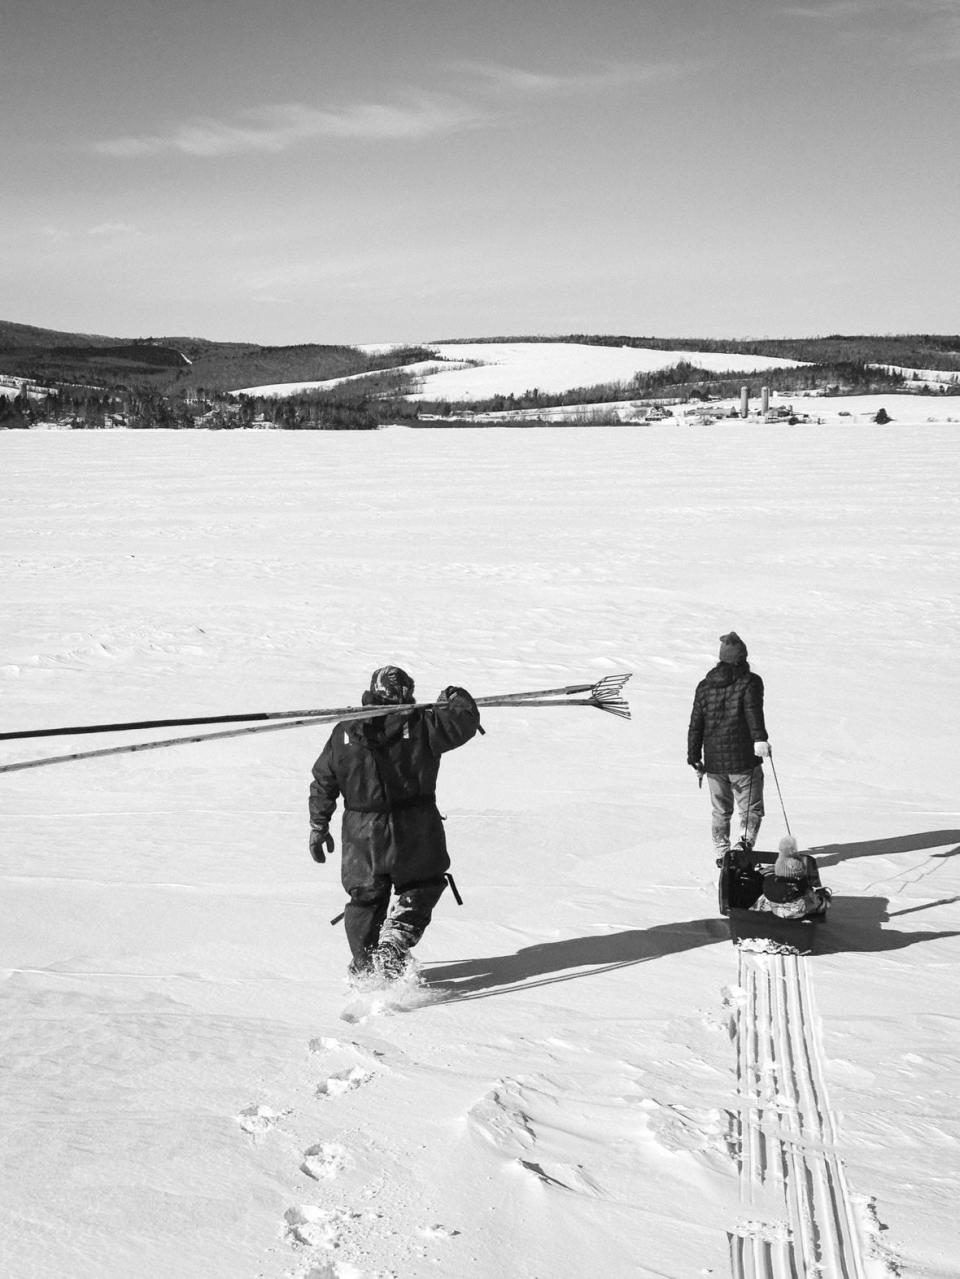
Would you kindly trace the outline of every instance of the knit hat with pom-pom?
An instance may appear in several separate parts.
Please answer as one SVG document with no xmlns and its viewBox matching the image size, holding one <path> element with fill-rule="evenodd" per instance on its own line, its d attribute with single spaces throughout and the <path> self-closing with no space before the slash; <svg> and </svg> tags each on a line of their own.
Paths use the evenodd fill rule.
<svg viewBox="0 0 960 1279">
<path fill-rule="evenodd" d="M 747 647 L 736 632 L 731 632 L 720 637 L 719 661 L 734 665 L 746 660 L 748 653 Z"/>
<path fill-rule="evenodd" d="M 796 839 L 791 836 L 786 836 L 779 842 L 777 859 L 774 868 L 774 873 L 778 878 L 797 879 L 803 878 L 807 872 L 805 858 L 799 853 Z"/>
</svg>

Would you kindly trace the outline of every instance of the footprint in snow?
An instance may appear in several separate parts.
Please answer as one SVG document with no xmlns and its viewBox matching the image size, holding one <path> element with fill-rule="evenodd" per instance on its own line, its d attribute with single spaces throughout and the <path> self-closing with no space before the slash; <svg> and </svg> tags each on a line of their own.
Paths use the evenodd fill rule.
<svg viewBox="0 0 960 1279">
<path fill-rule="evenodd" d="M 443 1240 L 454 1238 L 462 1233 L 458 1230 L 449 1228 L 441 1224 L 437 1224 L 430 1226 L 418 1227 L 416 1233 L 422 1238 L 428 1240 L 436 1239 Z"/>
<path fill-rule="evenodd" d="M 362 1271 L 344 1259 L 328 1256 L 349 1244 L 349 1229 L 356 1223 L 372 1219 L 374 1214 L 366 1214 L 343 1208 L 328 1209 L 308 1204 L 289 1208 L 284 1215 L 285 1226 L 284 1235 L 287 1242 L 304 1257 L 304 1264 L 295 1272 L 297 1279 L 362 1279 Z"/>
<path fill-rule="evenodd" d="M 347 1048 L 353 1048 L 357 1046 L 354 1041 L 349 1040 L 345 1041 L 332 1036 L 321 1036 L 310 1040 L 308 1046 L 311 1053 L 316 1054 L 324 1052 L 331 1052 Z"/>
<path fill-rule="evenodd" d="M 322 1036 L 310 1040 L 308 1047 L 311 1054 L 317 1054 L 341 1051 L 347 1051 L 371 1059 L 379 1060 L 385 1058 L 393 1053 L 393 1046 L 385 1041 L 368 1038 L 366 1043 L 362 1043 L 356 1039 L 342 1039 L 332 1036 Z"/>
<path fill-rule="evenodd" d="M 334 1074 L 319 1084 L 316 1091 L 317 1097 L 336 1097 L 360 1087 L 374 1078 L 374 1072 L 366 1069 L 359 1064 L 349 1069 Z"/>
<path fill-rule="evenodd" d="M 286 1224 L 285 1235 L 288 1241 L 295 1246 L 333 1250 L 339 1247 L 342 1241 L 345 1226 L 350 1216 L 355 1215 L 342 1208 L 328 1209 L 313 1205 L 302 1205 L 288 1209 L 283 1216 Z"/>
<path fill-rule="evenodd" d="M 292 1279 L 363 1279 L 363 1272 L 349 1262 L 332 1260 L 308 1263 L 308 1267 L 304 1270 L 298 1270 Z"/>
<path fill-rule="evenodd" d="M 272 1129 L 286 1116 L 290 1114 L 290 1110 L 278 1112 L 266 1106 L 256 1105 L 251 1105 L 242 1110 L 237 1117 L 237 1121 L 241 1129 L 256 1139 Z"/>
<path fill-rule="evenodd" d="M 302 1172 L 315 1180 L 331 1180 L 340 1174 L 346 1165 L 347 1155 L 345 1148 L 337 1143 L 318 1143 L 304 1151 L 303 1161 L 300 1166 Z"/>
</svg>

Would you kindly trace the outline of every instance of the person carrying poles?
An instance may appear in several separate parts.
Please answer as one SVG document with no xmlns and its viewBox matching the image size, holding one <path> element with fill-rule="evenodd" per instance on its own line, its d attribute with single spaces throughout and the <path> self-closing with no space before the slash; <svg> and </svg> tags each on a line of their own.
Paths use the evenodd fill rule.
<svg viewBox="0 0 960 1279">
<path fill-rule="evenodd" d="M 369 975 L 390 980 L 402 975 L 409 963 L 409 951 L 419 942 L 446 885 L 450 861 L 435 793 L 441 755 L 468 742 L 479 731 L 479 710 L 466 689 L 449 685 L 434 705 L 414 709 L 414 680 L 398 666 L 385 666 L 374 672 L 362 705 L 384 707 L 383 716 L 337 723 L 313 768 L 309 799 L 310 854 L 320 864 L 335 845 L 328 827 L 339 797 L 343 798 L 341 881 L 349 897 L 343 920 L 352 957 L 347 974 L 357 980 Z M 390 910 L 391 889 L 398 895 Z"/>
</svg>

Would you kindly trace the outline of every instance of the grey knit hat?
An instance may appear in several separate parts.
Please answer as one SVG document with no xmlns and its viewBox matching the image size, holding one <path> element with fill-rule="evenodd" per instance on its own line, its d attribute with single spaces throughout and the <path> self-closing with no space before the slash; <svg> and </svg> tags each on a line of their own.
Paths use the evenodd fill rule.
<svg viewBox="0 0 960 1279">
<path fill-rule="evenodd" d="M 731 632 L 720 637 L 719 661 L 735 665 L 746 660 L 748 653 L 747 647 L 736 632 Z"/>
</svg>

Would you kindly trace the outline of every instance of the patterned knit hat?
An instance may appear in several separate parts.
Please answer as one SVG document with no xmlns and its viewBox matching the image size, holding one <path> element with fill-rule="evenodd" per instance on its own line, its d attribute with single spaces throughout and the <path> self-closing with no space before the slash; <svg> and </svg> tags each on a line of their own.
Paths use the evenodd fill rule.
<svg viewBox="0 0 960 1279">
<path fill-rule="evenodd" d="M 777 878 L 796 879 L 803 878 L 807 872 L 805 860 L 798 850 L 796 839 L 791 836 L 786 836 L 779 842 L 777 859 L 774 868 L 774 873 Z"/>
<path fill-rule="evenodd" d="M 397 666 L 387 665 L 376 670 L 371 677 L 369 689 L 369 703 L 376 705 L 409 704 L 414 702 L 414 681 L 406 672 Z"/>
<path fill-rule="evenodd" d="M 746 660 L 748 653 L 747 647 L 735 631 L 720 637 L 719 661 L 735 665 Z"/>
</svg>

